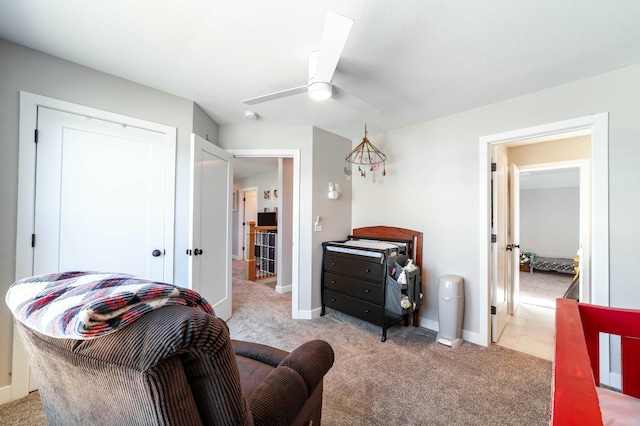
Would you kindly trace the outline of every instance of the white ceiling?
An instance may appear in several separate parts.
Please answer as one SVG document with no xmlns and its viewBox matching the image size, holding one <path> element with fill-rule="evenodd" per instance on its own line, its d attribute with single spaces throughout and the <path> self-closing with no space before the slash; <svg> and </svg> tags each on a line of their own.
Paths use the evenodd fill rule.
<svg viewBox="0 0 640 426">
<path fill-rule="evenodd" d="M 352 139 L 361 139 L 365 122 L 372 135 L 572 81 L 640 62 L 640 0 L 460 0 L 454 1 L 432 0 L 234 0 L 133 0 L 125 1 L 89 0 L 6 0 L 0 2 L 0 37 L 14 42 L 197 102 L 218 124 L 249 123 L 253 125 L 294 124 L 313 125 Z M 303 94 L 251 107 L 262 118 L 254 122 L 245 121 L 243 99 L 306 84 L 308 54 L 318 48 L 327 11 L 353 18 L 354 24 L 333 80 L 337 85 L 381 110 L 376 114 L 361 114 L 334 100 L 315 104 Z"/>
</svg>

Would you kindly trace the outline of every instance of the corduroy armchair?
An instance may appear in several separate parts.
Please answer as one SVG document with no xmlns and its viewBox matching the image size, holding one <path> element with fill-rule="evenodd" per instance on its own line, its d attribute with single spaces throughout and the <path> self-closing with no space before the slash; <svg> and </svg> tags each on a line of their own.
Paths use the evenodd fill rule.
<svg viewBox="0 0 640 426">
<path fill-rule="evenodd" d="M 225 322 L 199 310 L 182 306 L 165 306 L 144 315 L 133 323 L 111 334 L 88 340 L 59 339 L 46 336 L 15 321 L 37 381 L 48 421 L 52 425 L 295 425 L 321 424 L 323 378 L 334 362 L 334 353 L 329 344 L 320 340 L 307 342 L 290 353 L 263 345 L 230 340 L 228 329 Z"/>
</svg>

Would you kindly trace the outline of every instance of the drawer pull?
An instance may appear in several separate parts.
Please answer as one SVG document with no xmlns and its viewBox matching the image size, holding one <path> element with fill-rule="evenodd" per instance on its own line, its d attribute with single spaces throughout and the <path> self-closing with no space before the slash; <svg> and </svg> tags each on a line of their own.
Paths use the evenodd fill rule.
<svg viewBox="0 0 640 426">
<path fill-rule="evenodd" d="M 365 273 L 369 273 L 371 271 L 369 269 L 365 269 Z"/>
<path fill-rule="evenodd" d="M 336 262 L 332 262 L 331 264 L 332 266 L 336 266 Z"/>
<path fill-rule="evenodd" d="M 365 313 L 369 313 L 369 309 L 365 309 Z"/>
<path fill-rule="evenodd" d="M 365 293 L 369 293 L 370 291 L 370 289 L 366 289 L 365 292 Z"/>
<path fill-rule="evenodd" d="M 332 298 L 331 301 L 334 302 L 337 300 L 334 298 Z"/>
<path fill-rule="evenodd" d="M 336 282 L 336 280 L 332 280 L 331 283 L 331 284 L 335 284 Z"/>
</svg>

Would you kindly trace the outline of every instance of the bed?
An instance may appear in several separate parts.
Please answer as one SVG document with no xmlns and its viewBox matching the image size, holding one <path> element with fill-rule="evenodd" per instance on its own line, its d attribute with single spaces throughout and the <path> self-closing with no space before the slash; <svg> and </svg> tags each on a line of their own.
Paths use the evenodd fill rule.
<svg viewBox="0 0 640 426">
<path fill-rule="evenodd" d="M 403 228 L 383 226 L 353 228 L 353 233 L 344 240 L 323 242 L 322 284 L 322 306 L 321 315 L 325 314 L 327 308 L 339 311 L 382 327 L 382 341 L 385 342 L 388 328 L 402 321 L 408 326 L 411 318 L 414 326 L 419 326 L 419 311 L 422 301 L 421 269 L 422 251 L 422 232 Z M 410 258 L 416 268 L 405 267 Z M 404 271 L 405 276 L 401 279 L 399 275 Z"/>
<path fill-rule="evenodd" d="M 567 258 L 558 258 L 537 256 L 536 254 L 532 254 L 530 262 L 530 272 L 533 274 L 534 270 L 551 271 L 562 273 L 574 274 L 575 270 L 574 268 L 578 266 L 578 262 L 576 260 Z"/>
<path fill-rule="evenodd" d="M 640 416 L 640 364 L 638 360 L 640 356 L 640 310 L 634 310 L 604 307 L 581 303 L 568 299 L 556 299 L 556 324 L 550 417 L 550 425 L 636 424 Z M 600 387 L 599 361 L 599 336 L 600 332 L 621 336 L 621 361 L 622 391 L 618 392 Z"/>
</svg>

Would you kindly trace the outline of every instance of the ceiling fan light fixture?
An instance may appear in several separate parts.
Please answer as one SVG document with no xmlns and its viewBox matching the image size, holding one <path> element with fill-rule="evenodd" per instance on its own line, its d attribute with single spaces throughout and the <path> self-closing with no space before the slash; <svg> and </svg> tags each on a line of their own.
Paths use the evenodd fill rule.
<svg viewBox="0 0 640 426">
<path fill-rule="evenodd" d="M 332 95 L 332 87 L 330 83 L 319 81 L 321 82 L 314 82 L 309 84 L 308 89 L 308 94 L 309 98 L 315 101 L 323 101 L 329 99 Z"/>
</svg>

